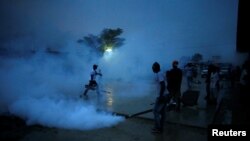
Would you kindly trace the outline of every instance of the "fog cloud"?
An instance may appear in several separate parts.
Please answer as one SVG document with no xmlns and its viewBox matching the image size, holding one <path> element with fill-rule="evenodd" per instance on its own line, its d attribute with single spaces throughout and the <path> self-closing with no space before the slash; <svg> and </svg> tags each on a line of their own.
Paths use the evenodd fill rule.
<svg viewBox="0 0 250 141">
<path fill-rule="evenodd" d="M 231 61 L 236 63 L 240 60 L 239 56 L 235 53 L 237 9 L 238 0 L 212 0 L 170 1 L 160 0 L 154 1 L 146 0 L 126 0 L 122 1 L 112 0 L 76 0 L 72 1 L 66 0 L 0 0 L 0 31 L 0 76 L 1 80 L 0 91 L 0 104 L 2 113 L 7 111 L 26 119 L 28 124 L 42 124 L 47 126 L 56 127 L 82 129 L 90 129 L 113 125 L 123 120 L 123 118 L 106 113 L 96 111 L 97 106 L 90 102 L 84 102 L 78 98 L 89 79 L 89 74 L 93 64 L 98 64 L 103 73 L 102 81 L 103 85 L 108 84 L 130 83 L 135 87 L 134 91 L 138 91 L 138 96 L 144 96 L 151 88 L 143 86 L 150 85 L 153 79 L 153 74 L 151 68 L 152 63 L 156 61 L 160 62 L 163 71 L 169 69 L 172 61 L 179 60 L 182 65 L 181 58 L 189 57 L 196 53 L 201 53 L 207 59 L 214 55 L 220 55 L 224 61 Z M 125 32 L 121 35 L 125 40 L 124 45 L 110 54 L 105 54 L 101 57 L 90 51 L 88 47 L 77 43 L 78 39 L 89 34 L 97 35 L 105 28 L 121 28 Z M 117 94 L 125 95 L 126 91 L 122 91 Z"/>
</svg>

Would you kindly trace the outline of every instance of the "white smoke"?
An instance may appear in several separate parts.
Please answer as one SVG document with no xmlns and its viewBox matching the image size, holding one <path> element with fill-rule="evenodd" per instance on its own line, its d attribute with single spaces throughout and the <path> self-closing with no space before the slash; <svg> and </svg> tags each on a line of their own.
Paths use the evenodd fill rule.
<svg viewBox="0 0 250 141">
<path fill-rule="evenodd" d="M 1 107 L 1 113 L 8 112 L 26 120 L 28 125 L 39 124 L 51 127 L 57 127 L 71 129 L 80 129 L 82 130 L 98 128 L 114 125 L 124 120 L 123 117 L 116 116 L 109 113 L 98 111 L 98 107 L 94 103 L 84 101 L 78 97 L 84 91 L 84 84 L 88 83 L 89 75 L 89 70 L 91 70 L 92 65 L 91 61 L 95 59 L 95 57 L 91 57 L 90 63 L 87 56 L 91 55 L 86 47 L 86 50 L 79 49 L 77 43 L 72 42 L 60 47 L 60 53 L 58 54 L 49 53 L 44 50 L 39 50 L 34 53 L 26 54 L 29 50 L 17 51 L 20 55 L 8 56 L 2 56 L 0 61 L 1 91 L 0 99 Z M 19 44 L 13 44 L 8 46 L 10 50 L 14 50 Z"/>
<path fill-rule="evenodd" d="M 130 84 L 133 94 L 127 89 L 119 90 L 115 94 L 129 97 L 138 96 L 144 96 L 149 93 L 153 75 L 151 68 L 153 62 L 158 61 L 161 65 L 163 71 L 169 69 L 172 61 L 191 56 L 195 53 L 201 53 L 207 59 L 214 55 L 221 55 L 225 61 L 239 61 L 234 49 L 235 41 L 238 0 L 220 0 L 212 0 L 172 1 L 160 0 L 156 2 L 148 0 L 127 0 L 123 2 L 115 0 L 100 1 L 96 0 L 77 0 L 73 1 L 65 0 L 31 0 L 15 1 L 1 0 L 0 5 L 1 12 L 0 37 L 0 112 L 10 112 L 26 119 L 29 124 L 41 124 L 54 127 L 89 129 L 112 125 L 118 123 L 123 118 L 104 113 L 97 112 L 95 104 L 79 101 L 79 95 L 88 81 L 90 72 L 93 64 L 98 64 L 103 73 L 102 81 L 104 86 L 107 84 L 114 87 L 123 83 Z M 125 40 L 125 44 L 111 54 L 106 54 L 102 57 L 97 56 L 89 51 L 87 47 L 76 43 L 78 39 L 89 34 L 97 35 L 105 28 L 120 28 L 124 31 L 122 35 Z M 46 53 L 46 50 L 53 53 Z"/>
<path fill-rule="evenodd" d="M 114 116 L 108 113 L 102 112 L 97 112 L 95 106 L 91 105 L 84 104 L 80 101 L 71 100 L 55 99 L 46 97 L 42 98 L 36 98 L 26 97 L 21 99 L 14 102 L 10 107 L 10 112 L 15 114 L 25 119 L 26 119 L 28 125 L 36 124 L 40 124 L 45 125 L 51 127 L 56 127 L 70 129 L 77 129 L 82 130 L 98 128 L 105 127 L 117 124 L 117 123 L 122 121 L 123 119 L 122 117 Z"/>
</svg>

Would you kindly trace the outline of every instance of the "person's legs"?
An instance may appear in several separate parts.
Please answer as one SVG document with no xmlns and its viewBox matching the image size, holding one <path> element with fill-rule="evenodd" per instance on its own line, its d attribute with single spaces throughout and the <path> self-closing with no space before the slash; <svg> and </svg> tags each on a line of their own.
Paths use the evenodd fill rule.
<svg viewBox="0 0 250 141">
<path fill-rule="evenodd" d="M 176 108 L 175 109 L 176 111 L 180 111 L 181 97 L 180 98 L 181 95 L 179 90 L 175 90 L 174 92 L 173 90 L 173 98 L 176 103 Z"/>
<path fill-rule="evenodd" d="M 99 96 L 100 94 L 99 85 L 96 83 L 95 89 L 96 87 L 96 92 Z"/>
<path fill-rule="evenodd" d="M 164 105 L 160 103 L 158 99 L 156 99 L 155 105 L 153 111 L 154 115 L 155 125 L 152 131 L 153 132 L 161 132 L 162 126 L 161 124 L 162 120 L 162 110 L 164 106 Z"/>
<path fill-rule="evenodd" d="M 88 93 L 89 88 L 86 88 L 83 94 L 85 96 L 87 96 L 87 91 Z"/>
<path fill-rule="evenodd" d="M 168 101 L 172 104 L 176 104 L 176 101 L 174 91 L 172 89 L 169 91 L 170 95 L 170 101 Z"/>
<path fill-rule="evenodd" d="M 83 96 L 87 96 L 87 94 L 89 90 L 90 88 L 91 90 L 92 85 L 92 81 L 90 80 L 88 85 L 85 85 L 85 90 L 83 94 Z"/>
<path fill-rule="evenodd" d="M 181 101 L 181 97 L 179 95 L 177 98 L 177 104 L 176 111 L 179 112 L 180 111 Z"/>
<path fill-rule="evenodd" d="M 206 85 L 206 95 L 205 100 L 209 101 L 210 99 L 210 84 L 208 82 Z"/>
<path fill-rule="evenodd" d="M 166 104 L 164 104 L 162 109 L 161 110 L 160 115 L 161 113 L 160 124 L 160 131 L 163 131 L 164 129 L 165 116 L 166 112 L 165 110 Z"/>
<path fill-rule="evenodd" d="M 155 103 L 155 105 L 153 111 L 155 123 L 155 128 L 159 129 L 160 125 L 160 120 L 159 107 L 158 98 Z"/>
<path fill-rule="evenodd" d="M 210 95 L 211 99 L 211 102 L 214 104 L 218 103 L 217 102 L 217 89 L 215 88 L 211 88 L 210 92 L 211 94 L 210 93 L 211 97 Z"/>
</svg>

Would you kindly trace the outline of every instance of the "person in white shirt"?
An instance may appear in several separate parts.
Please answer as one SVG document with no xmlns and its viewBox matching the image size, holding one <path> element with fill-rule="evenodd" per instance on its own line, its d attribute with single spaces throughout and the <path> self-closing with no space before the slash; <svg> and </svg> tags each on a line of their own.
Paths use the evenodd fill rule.
<svg viewBox="0 0 250 141">
<path fill-rule="evenodd" d="M 84 96 L 88 96 L 87 95 L 88 90 L 93 89 L 91 90 L 96 90 L 96 91 L 98 95 L 100 94 L 99 89 L 98 83 L 96 81 L 96 77 L 99 76 L 97 75 L 102 76 L 102 74 L 99 70 L 99 72 L 97 72 L 98 65 L 94 64 L 93 67 L 93 69 L 90 75 L 90 77 L 89 84 L 84 86 L 86 87 L 84 88 L 86 88 L 83 94 Z"/>
<path fill-rule="evenodd" d="M 156 76 L 156 83 L 158 84 L 160 88 L 158 89 L 160 90 L 156 99 L 155 104 L 153 110 L 154 117 L 155 123 L 155 125 L 153 129 L 152 128 L 152 133 L 162 133 L 163 131 L 165 116 L 165 111 L 166 103 L 164 94 L 165 90 L 165 79 L 164 75 L 161 71 L 160 68 L 160 64 L 157 62 L 155 62 L 152 67 L 152 69 Z"/>
</svg>

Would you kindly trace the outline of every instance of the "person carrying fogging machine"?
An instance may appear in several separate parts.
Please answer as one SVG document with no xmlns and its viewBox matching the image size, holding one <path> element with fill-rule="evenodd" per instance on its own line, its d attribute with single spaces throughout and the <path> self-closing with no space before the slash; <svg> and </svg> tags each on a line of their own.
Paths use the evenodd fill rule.
<svg viewBox="0 0 250 141">
<path fill-rule="evenodd" d="M 99 70 L 99 72 L 97 72 L 98 65 L 94 64 L 93 67 L 93 69 L 90 75 L 90 77 L 89 84 L 87 85 L 85 85 L 85 90 L 83 94 L 85 96 L 87 96 L 87 92 L 90 90 L 96 90 L 97 94 L 99 95 L 100 93 L 98 84 L 96 80 L 96 77 L 99 76 L 97 75 L 102 76 L 102 74 Z M 79 96 L 82 97 L 82 96 L 83 95 Z"/>
</svg>

